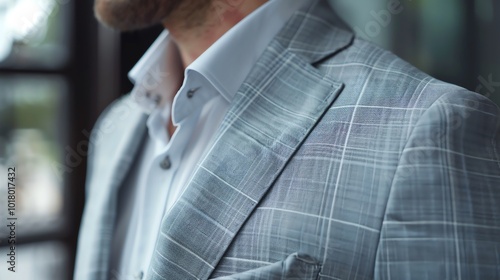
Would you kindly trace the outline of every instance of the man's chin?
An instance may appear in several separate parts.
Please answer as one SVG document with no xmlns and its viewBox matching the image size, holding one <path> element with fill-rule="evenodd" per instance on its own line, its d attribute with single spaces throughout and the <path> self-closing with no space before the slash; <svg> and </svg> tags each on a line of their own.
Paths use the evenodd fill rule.
<svg viewBox="0 0 500 280">
<path fill-rule="evenodd" d="M 161 23 L 161 15 L 158 9 L 154 9 L 146 4 L 142 5 L 136 2 L 140 2 L 142 1 L 104 0 L 96 0 L 95 2 L 94 9 L 95 15 L 99 22 L 111 28 L 123 31 L 128 31 L 146 28 Z"/>
<path fill-rule="evenodd" d="M 124 31 L 141 29 L 162 23 L 167 20 L 188 26 L 199 23 L 204 21 L 207 12 L 212 5 L 212 0 L 95 0 L 94 9 L 97 19 L 103 24 L 112 28 Z"/>
<path fill-rule="evenodd" d="M 96 17 L 99 22 L 105 26 L 112 29 L 120 31 L 131 31 L 144 29 L 155 25 L 161 22 L 154 23 L 144 24 L 134 24 L 126 23 L 105 17 L 101 16 L 101 15 L 96 13 Z"/>
</svg>

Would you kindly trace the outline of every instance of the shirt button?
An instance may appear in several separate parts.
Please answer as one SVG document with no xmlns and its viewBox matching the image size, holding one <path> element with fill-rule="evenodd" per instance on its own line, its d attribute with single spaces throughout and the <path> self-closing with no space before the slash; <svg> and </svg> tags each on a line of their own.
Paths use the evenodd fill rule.
<svg viewBox="0 0 500 280">
<path fill-rule="evenodd" d="M 167 170 L 171 168 L 171 162 L 169 156 L 166 156 L 160 163 L 160 167 L 165 170 Z"/>
<path fill-rule="evenodd" d="M 144 273 L 145 272 L 141 271 L 137 273 L 134 278 L 138 280 L 139 280 L 143 279 Z"/>
<path fill-rule="evenodd" d="M 192 98 L 196 92 L 201 88 L 199 87 L 191 89 L 187 92 L 187 95 L 188 99 Z"/>
</svg>

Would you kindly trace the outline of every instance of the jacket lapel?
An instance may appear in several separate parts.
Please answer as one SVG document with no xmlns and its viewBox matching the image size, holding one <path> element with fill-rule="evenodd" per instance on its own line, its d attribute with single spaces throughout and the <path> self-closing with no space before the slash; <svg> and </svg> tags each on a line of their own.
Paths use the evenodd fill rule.
<svg viewBox="0 0 500 280">
<path fill-rule="evenodd" d="M 87 200 L 92 201 L 92 205 L 87 205 L 84 212 L 78 247 L 78 254 L 74 279 L 109 279 L 108 270 L 111 243 L 115 221 L 118 189 L 122 184 L 136 156 L 146 131 L 146 115 L 128 98 L 119 102 L 103 115 L 106 115 L 96 125 L 90 140 L 91 146 L 101 150 L 95 151 L 90 151 L 89 165 L 88 170 L 90 180 L 87 184 Z"/>
<path fill-rule="evenodd" d="M 268 47 L 239 90 L 217 134 L 213 145 L 197 168 L 185 191 L 163 221 L 148 275 L 150 279 L 207 279 L 244 223 L 278 177 L 289 160 L 342 90 L 344 84 L 329 79 L 311 65 L 345 48 L 354 38 L 350 32 L 332 27 L 339 24 L 325 1 L 318 1 L 307 11 L 297 12 Z"/>
</svg>

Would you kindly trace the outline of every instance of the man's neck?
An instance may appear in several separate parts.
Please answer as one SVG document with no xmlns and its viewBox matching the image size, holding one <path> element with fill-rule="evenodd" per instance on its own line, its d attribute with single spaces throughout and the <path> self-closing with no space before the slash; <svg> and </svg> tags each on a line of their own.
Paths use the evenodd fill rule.
<svg viewBox="0 0 500 280">
<path fill-rule="evenodd" d="M 212 0 L 212 2 L 203 15 L 203 20 L 198 24 L 185 23 L 186 18 L 173 18 L 163 22 L 164 27 L 168 30 L 179 49 L 184 69 L 195 60 L 223 35 L 236 24 L 267 1 L 268 0 Z"/>
</svg>

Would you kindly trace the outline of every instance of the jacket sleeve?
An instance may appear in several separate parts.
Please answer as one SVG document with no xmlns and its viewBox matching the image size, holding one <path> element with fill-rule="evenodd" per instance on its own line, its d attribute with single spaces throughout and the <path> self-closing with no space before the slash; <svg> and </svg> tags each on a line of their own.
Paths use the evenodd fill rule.
<svg viewBox="0 0 500 280">
<path fill-rule="evenodd" d="M 463 91 L 442 96 L 422 115 L 411 134 L 401 156 L 399 164 L 393 180 L 379 240 L 375 266 L 375 279 L 500 279 L 500 110 L 494 103 L 479 95 Z"/>
</svg>

